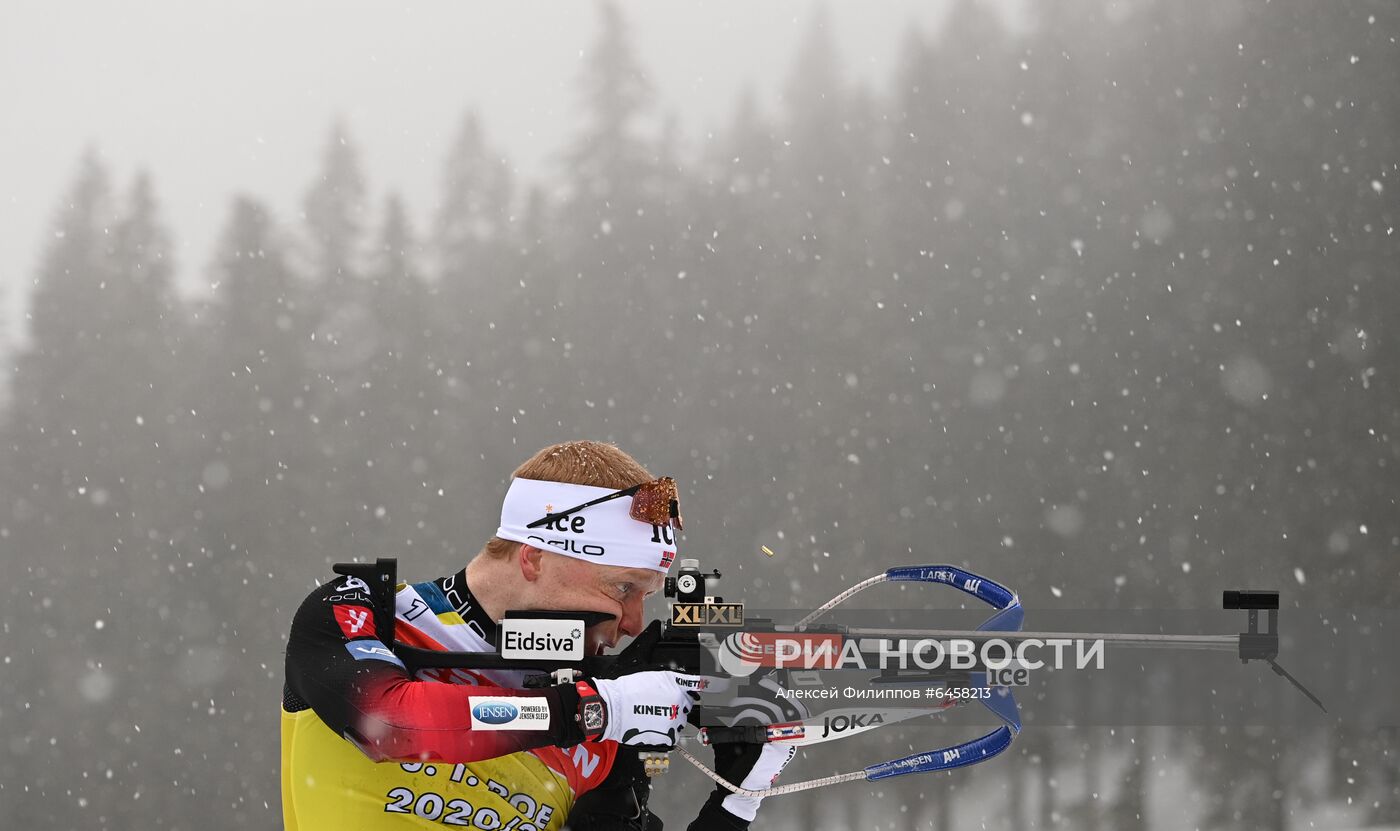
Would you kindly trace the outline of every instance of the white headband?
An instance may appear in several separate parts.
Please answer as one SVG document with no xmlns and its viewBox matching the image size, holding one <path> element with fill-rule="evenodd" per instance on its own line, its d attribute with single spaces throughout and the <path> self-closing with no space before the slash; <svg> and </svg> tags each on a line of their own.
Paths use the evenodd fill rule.
<svg viewBox="0 0 1400 831">
<path fill-rule="evenodd" d="M 563 511 L 615 492 L 611 489 L 539 480 L 517 478 L 512 481 L 503 504 L 500 525 L 495 536 L 585 561 L 606 565 L 646 569 L 666 573 L 676 557 L 675 532 L 670 526 L 653 526 L 630 517 L 631 497 L 622 497 L 597 504 L 547 524 L 530 528 L 526 526 L 550 514 Z"/>
</svg>

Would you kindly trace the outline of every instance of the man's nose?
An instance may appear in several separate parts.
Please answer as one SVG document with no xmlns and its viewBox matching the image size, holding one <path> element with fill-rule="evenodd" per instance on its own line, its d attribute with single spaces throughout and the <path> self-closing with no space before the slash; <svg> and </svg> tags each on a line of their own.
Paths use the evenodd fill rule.
<svg viewBox="0 0 1400 831">
<path fill-rule="evenodd" d="M 623 635 L 630 637 L 635 637 L 643 631 L 643 604 L 641 598 L 624 602 L 623 609 L 623 615 L 619 624 L 619 628 Z"/>
</svg>

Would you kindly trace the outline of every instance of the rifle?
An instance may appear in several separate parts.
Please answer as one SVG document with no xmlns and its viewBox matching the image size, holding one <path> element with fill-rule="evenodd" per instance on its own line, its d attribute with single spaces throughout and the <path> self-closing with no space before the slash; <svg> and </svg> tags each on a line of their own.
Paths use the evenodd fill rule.
<svg viewBox="0 0 1400 831">
<path fill-rule="evenodd" d="M 1194 635 L 1023 631 L 1024 612 L 1016 592 L 995 581 L 947 564 L 894 567 L 848 588 L 794 624 L 780 624 L 766 618 L 744 618 L 743 606 L 709 593 L 722 577 L 719 571 L 701 572 L 697 559 L 682 559 L 675 577 L 666 577 L 664 596 L 675 599 L 647 655 L 583 655 L 582 630 L 612 617 L 600 612 L 509 611 L 500 623 L 497 653 L 434 651 L 399 643 L 394 639 L 396 559 L 382 557 L 373 564 L 343 563 L 334 565 L 335 573 L 361 579 L 369 586 L 377 629 L 412 674 L 427 667 L 478 670 L 538 670 L 542 675 L 527 680 L 527 686 L 569 682 L 581 675 L 604 679 L 652 669 L 731 676 L 745 688 L 819 664 L 828 669 L 835 655 L 852 656 L 857 665 L 881 664 L 881 674 L 868 682 L 875 688 L 924 689 L 938 701 L 934 706 L 890 708 L 838 708 L 811 716 L 774 701 L 771 716 L 755 720 L 751 709 L 699 704 L 689 716 L 701 744 L 782 742 L 802 747 L 843 738 L 911 719 L 940 714 L 968 698 L 983 703 L 1001 725 L 973 740 L 880 762 L 848 773 L 758 790 L 748 790 L 726 781 L 679 744 L 674 751 L 731 792 L 760 797 L 802 791 L 839 783 L 949 770 L 983 762 L 1007 750 L 1023 727 L 1012 687 L 1025 683 L 1010 654 L 1021 644 L 1051 640 L 1089 642 L 1128 648 L 1231 651 L 1245 664 L 1262 660 L 1326 713 L 1321 701 L 1279 665 L 1278 590 L 1226 590 L 1222 608 L 1247 611 L 1247 631 L 1233 635 Z M 870 629 L 815 623 L 818 619 L 856 594 L 881 583 L 942 584 L 982 601 L 995 611 L 975 629 Z M 945 651 L 958 642 L 974 648 L 966 660 L 913 669 L 884 667 L 890 644 L 912 642 Z M 578 633 L 566 651 L 547 641 L 549 657 L 532 657 L 532 633 L 561 631 Z M 643 756 L 649 774 L 668 768 L 666 752 L 650 752 Z M 787 667 L 783 655 L 797 651 L 799 668 Z"/>
</svg>

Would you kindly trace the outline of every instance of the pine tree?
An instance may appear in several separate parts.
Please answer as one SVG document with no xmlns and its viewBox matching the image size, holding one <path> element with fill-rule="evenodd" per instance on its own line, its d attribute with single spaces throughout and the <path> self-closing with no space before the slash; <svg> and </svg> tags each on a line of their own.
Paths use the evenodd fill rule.
<svg viewBox="0 0 1400 831">
<path fill-rule="evenodd" d="M 24 444 L 35 447 L 45 444 L 50 452 L 71 443 L 76 426 L 64 423 L 75 416 L 63 399 L 83 386 L 86 379 L 75 377 L 83 365 L 82 357 L 92 353 L 98 333 L 85 325 L 101 317 L 102 295 L 113 247 L 111 232 L 116 219 L 112 209 L 108 173 L 91 150 L 82 159 L 80 173 L 53 225 L 53 236 L 38 275 L 30 306 L 30 347 L 19 356 L 15 385 L 17 422 L 29 424 L 35 432 L 25 437 Z"/>
<path fill-rule="evenodd" d="M 4 616 L 22 615 L 32 631 L 43 632 L 44 638 L 31 649 L 16 650 L 0 682 L 9 706 L 12 736 L 26 737 L 26 754 L 11 754 L 0 766 L 0 773 L 7 782 L 30 781 L 38 799 L 21 800 L 12 821 L 28 827 L 71 823 L 51 766 L 41 759 L 43 737 L 60 735 L 80 704 L 73 681 L 82 677 L 81 650 L 92 625 L 82 626 L 63 607 L 77 592 L 72 585 L 99 551 L 101 532 L 91 533 L 91 523 L 110 524 L 109 517 L 92 506 L 82 458 L 87 455 L 88 423 L 77 396 L 90 378 L 82 360 L 94 337 L 87 327 L 96 316 L 112 244 L 110 233 L 114 222 L 108 173 L 95 152 L 89 151 L 81 160 L 79 172 L 52 221 L 49 241 L 38 271 L 31 300 L 29 345 L 15 357 L 13 403 L 7 414 L 0 478 L 8 517 L 0 525 L 8 564 L 22 579 L 7 581 Z M 111 695 L 110 673 L 100 677 L 93 692 Z M 73 658 L 65 660 L 57 648 L 60 643 L 74 646 Z"/>
<path fill-rule="evenodd" d="M 163 453 L 176 414 L 169 381 L 182 322 L 171 283 L 170 245 L 158 222 L 148 180 L 138 179 L 127 211 L 119 218 L 110 213 L 106 173 L 90 154 L 55 229 L 55 240 L 42 266 L 33 299 L 31 345 L 18 359 L 15 420 L 17 439 L 31 456 L 32 489 L 45 505 L 86 503 L 125 526 L 126 532 L 105 537 L 106 548 L 118 537 L 144 536 L 158 517 L 133 513 L 139 507 L 156 511 L 175 482 Z"/>
<path fill-rule="evenodd" d="M 314 446 L 322 458 L 320 492 L 311 502 L 319 511 L 310 525 L 317 528 L 323 545 L 342 551 L 356 551 L 355 530 L 365 525 L 371 507 L 355 501 L 350 494 L 355 479 L 367 469 L 366 448 L 359 445 L 360 394 L 368 380 L 368 363 L 378 348 L 378 327 L 368 296 L 368 283 L 364 276 L 365 182 L 354 145 L 342 123 L 333 127 L 318 176 L 305 197 L 305 216 L 310 245 L 310 286 L 305 307 L 316 316 L 306 358 L 314 375 L 307 401 Z"/>
<path fill-rule="evenodd" d="M 391 196 L 386 202 L 383 227 L 370 270 L 370 296 L 377 322 L 376 351 L 369 361 L 368 386 L 362 395 L 363 409 L 360 416 L 362 443 L 374 468 L 361 478 L 362 488 L 357 501 L 373 506 L 378 550 L 392 550 L 406 544 L 416 546 L 443 539 L 438 528 L 428 524 L 442 479 L 441 461 L 447 453 L 444 438 L 444 377 L 441 345 L 433 327 L 433 302 L 418 267 L 419 252 L 400 199 Z"/>
<path fill-rule="evenodd" d="M 633 206 L 639 196 L 637 189 L 646 180 L 637 176 L 649 167 L 650 153 L 636 131 L 637 122 L 650 107 L 654 92 L 632 49 L 624 20 L 615 0 L 603 0 L 598 6 L 601 22 L 599 34 L 588 52 L 589 59 L 581 79 L 586 119 L 584 128 L 567 155 L 575 191 L 573 201 L 578 205 L 593 208 L 599 220 L 616 224 L 628 220 L 626 208 Z"/>
<path fill-rule="evenodd" d="M 357 151 L 345 122 L 337 121 L 331 128 L 323 155 L 321 171 L 305 196 L 304 209 L 312 260 L 314 280 L 331 283 L 350 283 L 361 270 L 362 236 L 366 222 L 366 186 Z"/>
<path fill-rule="evenodd" d="M 304 199 L 310 275 L 316 292 L 314 303 L 320 314 L 315 337 L 318 365 L 325 369 L 328 383 L 353 390 L 362 379 L 359 369 L 373 350 L 364 337 L 372 322 L 372 315 L 366 304 L 364 278 L 364 235 L 366 228 L 366 187 L 357 151 L 343 122 L 334 124 L 323 155 L 321 170 Z"/>
<path fill-rule="evenodd" d="M 133 535 L 144 537 L 161 526 L 161 515 L 179 503 L 178 495 L 187 494 L 187 471 L 180 467 L 173 440 L 189 410 L 181 400 L 176 375 L 186 338 L 185 312 L 173 285 L 172 243 L 158 218 L 158 208 L 149 176 L 141 173 L 133 184 L 126 213 L 115 227 L 115 290 L 109 294 L 107 309 L 114 335 L 107 338 L 106 359 L 122 370 L 111 376 L 120 384 L 102 397 L 112 423 L 134 425 L 133 441 L 113 440 L 112 466 L 128 481 L 127 492 Z M 173 528 L 157 532 L 168 534 Z"/>
<path fill-rule="evenodd" d="M 651 103 L 651 87 L 635 58 L 621 14 L 614 2 L 600 3 L 601 31 L 588 51 L 580 82 L 583 93 L 585 122 L 566 155 L 571 190 L 559 213 L 563 269 L 553 285 L 537 287 L 553 298 L 549 331 L 554 342 L 589 360 L 576 362 L 559 384 L 539 389 L 544 412 L 562 406 L 576 406 L 579 394 L 590 396 L 603 389 L 618 389 L 609 383 L 610 367 L 629 365 L 644 378 L 658 378 L 664 369 L 654 365 L 654 354 L 632 346 L 662 334 L 663 319 L 648 302 L 670 265 L 667 254 L 670 241 L 660 204 L 655 144 L 641 135 L 638 125 Z M 635 387 L 613 396 L 617 407 L 641 407 L 655 392 Z M 538 343 L 539 350 L 559 348 Z M 626 343 L 617 336 L 626 332 Z"/>
<path fill-rule="evenodd" d="M 438 354 L 445 370 L 455 376 L 463 371 L 466 360 L 481 361 L 487 353 L 482 347 L 492 327 L 507 329 L 520 324 L 527 312 L 520 300 L 520 260 L 518 230 L 512 223 L 513 180 L 508 160 L 487 142 L 478 117 L 473 113 L 466 116 L 445 162 L 442 200 L 435 216 L 432 247 L 437 265 L 433 284 L 435 324 L 453 344 Z"/>
<path fill-rule="evenodd" d="M 210 555 L 221 563 L 226 559 L 241 561 L 257 574 L 274 566 L 299 537 L 296 510 L 312 489 L 318 461 L 309 451 L 308 396 L 311 378 L 304 346 L 312 317 L 301 301 L 302 290 L 291 271 L 268 209 L 246 196 L 236 200 L 215 261 L 217 301 L 211 312 L 213 327 L 205 377 L 211 379 L 203 421 L 207 456 L 199 462 L 206 521 L 203 525 Z"/>
<path fill-rule="evenodd" d="M 839 72 L 840 60 L 830 28 L 830 14 L 822 5 L 811 19 L 784 88 L 784 150 L 779 156 L 781 187 L 794 206 L 798 224 L 789 230 L 792 255 L 797 265 L 812 266 L 842 247 L 841 242 L 851 242 L 861 234 L 861 224 L 851 222 L 859 213 L 855 206 L 857 140 L 850 133 L 851 101 Z M 819 294 L 828 291 L 821 280 L 808 280 L 804 289 Z"/>
<path fill-rule="evenodd" d="M 493 277 L 489 269 L 501 247 L 507 244 L 511 237 L 512 173 L 506 158 L 487 144 L 477 113 L 469 113 L 463 121 L 445 164 L 443 198 L 436 215 L 433 240 L 437 259 L 437 274 L 444 284 L 475 278 L 482 284 Z"/>
<path fill-rule="evenodd" d="M 47 700 L 33 733 L 66 736 L 59 754 L 105 768 L 123 769 L 121 745 L 106 740 L 111 720 L 148 681 L 147 667 L 157 666 L 158 641 L 146 627 L 158 622 L 141 613 L 162 606 L 170 587 L 147 579 L 152 572 L 164 573 L 186 517 L 182 470 L 173 453 L 173 435 L 181 416 L 172 379 L 184 315 L 173 293 L 169 240 L 160 223 L 148 179 L 139 177 L 121 214 L 114 214 L 106 172 L 90 153 L 54 226 L 54 238 L 40 268 L 33 299 L 30 345 L 20 356 L 5 475 L 16 493 L 14 539 L 29 577 L 22 604 L 33 606 L 31 618 L 61 648 L 35 654 L 25 680 Z M 87 791 L 93 802 L 117 805 L 126 783 L 104 779 Z M 57 814 L 41 824 L 74 825 L 67 800 L 50 803 Z M 105 626 L 117 608 L 135 611 L 118 626 Z"/>
</svg>

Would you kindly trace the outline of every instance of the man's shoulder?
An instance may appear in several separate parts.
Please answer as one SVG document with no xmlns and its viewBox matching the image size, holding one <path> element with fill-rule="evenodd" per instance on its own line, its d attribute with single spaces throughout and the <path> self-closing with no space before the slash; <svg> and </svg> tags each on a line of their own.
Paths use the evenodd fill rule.
<svg viewBox="0 0 1400 831">
<path fill-rule="evenodd" d="M 312 589 L 305 598 L 305 602 L 317 601 L 331 603 L 345 603 L 369 605 L 372 601 L 369 585 L 362 578 L 337 575 Z"/>
<path fill-rule="evenodd" d="M 374 604 L 369 585 L 361 578 L 336 575 L 312 589 L 301 602 L 291 621 L 291 636 L 294 640 L 299 636 L 312 636 L 316 633 L 334 631 L 343 618 L 365 615 L 372 617 L 374 613 Z"/>
</svg>

